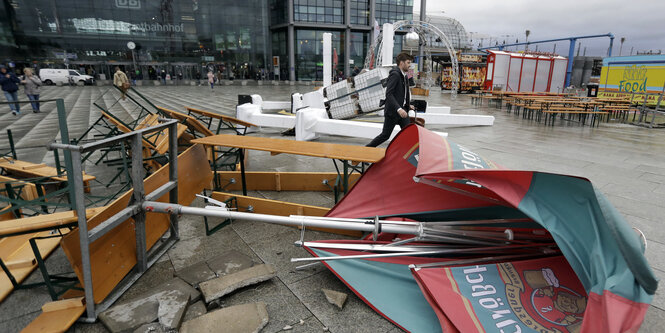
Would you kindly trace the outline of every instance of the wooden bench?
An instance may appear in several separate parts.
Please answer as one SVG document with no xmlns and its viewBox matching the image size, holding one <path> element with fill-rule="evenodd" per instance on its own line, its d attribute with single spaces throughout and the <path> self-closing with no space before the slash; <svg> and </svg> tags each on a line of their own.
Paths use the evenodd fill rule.
<svg viewBox="0 0 665 333">
<path fill-rule="evenodd" d="M 31 238 L 35 238 L 52 236 L 51 231 L 56 231 L 65 234 L 70 230 L 66 227 L 71 227 L 77 223 L 76 211 L 66 211 L 18 219 L 0 221 L 0 258 L 5 263 L 9 263 L 8 267 L 14 281 L 4 272 L 0 270 L 0 302 L 15 288 L 14 283 L 22 283 L 37 266 L 36 257 L 29 243 Z M 40 255 L 45 258 L 57 248 L 60 242 L 60 238 L 50 238 L 36 241 Z M 106 209 L 103 207 L 86 209 L 86 217 L 90 217 Z"/>
<path fill-rule="evenodd" d="M 47 303 L 42 306 L 42 313 L 20 332 L 22 333 L 29 333 L 64 332 L 68 330 L 83 313 L 85 310 L 85 306 L 83 298 L 78 298 L 61 300 Z"/>
<path fill-rule="evenodd" d="M 187 126 L 192 134 L 196 137 L 201 137 L 193 134 L 199 132 L 203 137 L 214 135 L 212 131 L 200 122 L 196 118 L 184 113 L 183 113 L 165 108 L 164 107 L 156 106 L 158 110 L 159 110 L 172 118 L 176 119 L 180 121 Z"/>
<path fill-rule="evenodd" d="M 11 207 L 16 205 L 11 203 L 11 201 L 18 199 L 22 201 L 27 202 L 41 199 L 47 201 L 43 197 L 45 192 L 44 187 L 40 185 L 39 186 L 32 183 L 23 181 L 9 177 L 4 176 L 0 176 L 0 195 L 4 194 L 10 202 L 5 207 L 0 208 L 0 221 L 23 217 L 22 216 L 24 210 L 20 207 L 16 210 Z M 48 213 L 44 205 L 40 205 L 40 209 L 33 209 L 34 213 L 39 211 Z M 14 189 L 19 189 L 18 194 L 19 194 L 18 198 L 12 198 L 17 193 L 7 193 L 11 190 L 13 192 Z M 23 206 L 20 204 L 17 206 Z"/>
<path fill-rule="evenodd" d="M 169 136 L 168 131 L 165 130 L 148 138 L 144 137 L 143 142 L 144 147 L 155 151 L 160 154 L 164 154 L 168 149 L 168 141 Z M 113 116 L 103 111 L 100 112 L 123 133 L 128 133 L 134 131 L 128 127 Z M 134 130 L 149 127 L 158 124 L 158 115 L 150 115 L 145 117 Z M 181 124 L 178 124 L 177 129 L 178 138 L 186 131 L 187 127 Z"/>
<path fill-rule="evenodd" d="M 237 131 L 237 126 L 241 126 L 245 128 L 252 127 L 258 127 L 257 125 L 229 116 L 221 114 L 211 112 L 191 107 L 185 107 L 189 115 L 194 114 L 197 120 L 206 119 L 207 125 L 209 129 L 212 125 L 212 119 L 216 119 L 219 121 L 215 134 L 219 134 L 223 124 L 229 129 L 233 129 Z"/>
<path fill-rule="evenodd" d="M 328 158 L 341 161 L 344 165 L 343 171 L 338 170 L 338 174 L 341 184 L 341 192 L 347 193 L 349 189 L 350 175 L 353 170 L 349 163 L 355 165 L 359 163 L 374 163 L 379 161 L 385 156 L 385 149 L 379 148 L 349 145 L 292 140 L 219 134 L 215 136 L 193 140 L 193 142 L 211 146 L 219 146 L 253 150 L 267 151 L 273 154 L 281 154 L 281 153 L 315 157 Z M 246 194 L 244 166 L 244 162 L 241 158 L 241 169 L 243 181 L 243 193 Z"/>
<path fill-rule="evenodd" d="M 44 164 L 39 164 L 18 160 L 11 158 L 5 158 L 0 160 L 0 167 L 10 174 L 28 178 L 33 178 L 37 177 L 46 178 L 59 182 L 67 182 L 68 180 L 65 172 L 58 174 L 58 170 L 54 167 L 48 166 Z M 90 192 L 89 182 L 96 179 L 97 177 L 87 174 L 83 171 L 82 173 L 84 185 L 86 192 Z"/>
<path fill-rule="evenodd" d="M 548 118 L 551 119 L 551 124 L 553 127 L 555 118 L 558 114 L 565 115 L 578 115 L 580 123 L 583 125 L 585 124 L 586 116 L 591 115 L 592 119 L 591 124 L 592 128 L 596 123 L 599 125 L 598 117 L 609 114 L 605 111 L 588 111 L 583 108 L 573 107 L 553 107 L 546 110 L 542 110 L 542 113 L 546 115 L 545 124 L 548 122 Z"/>
</svg>

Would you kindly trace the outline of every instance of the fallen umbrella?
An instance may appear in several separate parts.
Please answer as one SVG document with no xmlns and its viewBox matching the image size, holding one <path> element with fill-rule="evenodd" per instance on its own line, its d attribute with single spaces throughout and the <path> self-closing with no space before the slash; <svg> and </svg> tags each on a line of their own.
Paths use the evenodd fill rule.
<svg viewBox="0 0 665 333">
<path fill-rule="evenodd" d="M 614 332 L 637 331 L 656 290 L 658 282 L 643 254 L 645 245 L 607 200 L 587 179 L 539 172 L 506 170 L 463 147 L 446 140 L 419 126 L 409 126 L 400 132 L 387 149 L 384 159 L 372 165 L 349 192 L 324 218 L 299 216 L 285 217 L 186 207 L 146 201 L 144 208 L 149 211 L 214 216 L 306 227 L 321 227 L 363 231 L 369 234 L 365 240 L 352 241 L 336 240 L 300 243 L 305 249 L 320 260 L 360 298 L 381 315 L 406 331 L 419 332 L 479 332 L 505 330 L 528 332 Z"/>
</svg>

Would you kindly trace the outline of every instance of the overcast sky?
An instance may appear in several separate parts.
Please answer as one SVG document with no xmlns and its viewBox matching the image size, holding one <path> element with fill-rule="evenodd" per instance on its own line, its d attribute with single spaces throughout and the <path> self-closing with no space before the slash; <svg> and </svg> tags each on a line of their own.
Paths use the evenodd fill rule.
<svg viewBox="0 0 665 333">
<path fill-rule="evenodd" d="M 466 0 L 462 1 L 440 0 L 427 0 L 427 14 L 440 14 L 445 11 L 444 15 L 456 19 L 470 32 L 488 35 L 498 39 L 500 45 L 505 38 L 506 43 L 514 43 L 517 38 L 522 43 L 525 39 L 525 30 L 530 30 L 529 41 L 534 41 L 575 36 L 605 34 L 611 31 L 615 36 L 613 55 L 619 55 L 620 37 L 626 37 L 621 54 L 628 55 L 632 47 L 636 51 L 661 50 L 665 55 L 665 0 L 569 0 L 547 1 L 521 0 Z M 609 38 L 581 39 L 582 46 L 580 56 L 586 50 L 587 55 L 606 56 L 609 45 Z M 569 42 L 558 42 L 556 52 L 567 57 Z M 553 43 L 539 44 L 539 50 L 551 52 L 553 48 Z M 414 12 L 419 13 L 421 0 L 414 0 Z M 475 47 L 481 41 L 474 39 Z M 414 19 L 418 19 L 418 14 L 414 14 Z M 529 49 L 534 49 L 536 45 L 531 45 Z M 487 47 L 488 39 L 483 42 Z"/>
</svg>

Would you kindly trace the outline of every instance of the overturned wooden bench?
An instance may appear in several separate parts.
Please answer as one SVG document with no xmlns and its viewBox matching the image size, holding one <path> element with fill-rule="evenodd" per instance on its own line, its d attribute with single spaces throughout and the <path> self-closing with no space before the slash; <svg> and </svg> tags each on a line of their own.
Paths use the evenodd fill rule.
<svg viewBox="0 0 665 333">
<path fill-rule="evenodd" d="M 67 182 L 68 178 L 65 172 L 58 172 L 57 168 L 49 166 L 45 164 L 37 164 L 6 157 L 5 159 L 0 160 L 0 168 L 4 170 L 6 173 L 27 178 L 47 178 L 59 182 Z M 89 182 L 96 179 L 97 177 L 87 174 L 83 171 L 82 173 L 85 191 L 90 192 Z"/>
</svg>

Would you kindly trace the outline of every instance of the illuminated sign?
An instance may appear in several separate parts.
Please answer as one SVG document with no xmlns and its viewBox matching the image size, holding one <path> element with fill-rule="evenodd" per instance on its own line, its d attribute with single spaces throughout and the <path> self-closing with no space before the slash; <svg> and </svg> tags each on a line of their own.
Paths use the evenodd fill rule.
<svg viewBox="0 0 665 333">
<path fill-rule="evenodd" d="M 73 18 L 68 20 L 70 21 L 78 33 L 97 33 L 120 34 L 127 34 L 139 32 L 174 32 L 179 33 L 184 32 L 184 23 L 176 24 L 144 23 L 133 24 L 128 22 L 112 20 L 108 20 L 93 18 Z M 55 25 L 51 29 L 55 31 Z"/>
</svg>

